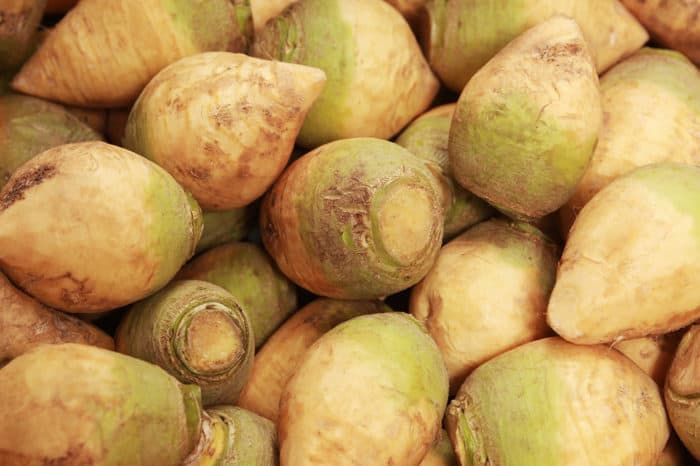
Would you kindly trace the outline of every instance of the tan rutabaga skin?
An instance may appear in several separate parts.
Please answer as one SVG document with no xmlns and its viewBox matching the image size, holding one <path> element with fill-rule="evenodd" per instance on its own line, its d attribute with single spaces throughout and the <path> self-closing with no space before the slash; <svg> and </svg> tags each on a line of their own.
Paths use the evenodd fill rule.
<svg viewBox="0 0 700 466">
<path fill-rule="evenodd" d="M 261 207 L 260 228 L 263 243 L 283 273 L 297 284 L 317 295 L 342 299 L 374 299 L 396 293 L 415 284 L 427 273 L 441 247 L 444 221 L 443 194 L 439 181 L 427 164 L 396 144 L 373 138 L 355 138 L 336 141 L 322 146 L 297 159 L 282 175 L 265 197 Z"/>
<path fill-rule="evenodd" d="M 59 105 L 38 98 L 12 93 L 0 95 L 0 188 L 4 186 L 14 171 L 22 164 L 36 155 L 50 148 L 71 142 L 94 141 L 101 140 L 102 136 L 80 121 L 65 108 Z"/>
<path fill-rule="evenodd" d="M 427 3 L 427 0 L 384 0 L 388 3 L 393 6 L 410 22 L 416 19 L 418 13 L 423 6 Z"/>
<path fill-rule="evenodd" d="M 418 466 L 439 435 L 448 395 L 447 373 L 436 345 L 423 326 L 407 313 L 391 312 L 356 317 L 335 327 L 322 336 L 308 349 L 282 394 L 278 426 L 281 466 L 307 466 L 332 464 L 336 466 L 362 465 L 367 466 L 406 465 Z"/>
<path fill-rule="evenodd" d="M 69 10 L 77 4 L 78 0 L 47 0 L 45 12 L 48 14 L 63 14 Z"/>
<path fill-rule="evenodd" d="M 111 337 L 96 327 L 78 318 L 52 309 L 40 303 L 14 286 L 4 275 L 0 273 L 0 361 L 12 359 L 41 344 L 79 343 L 91 345 L 114 350 L 114 341 Z"/>
<path fill-rule="evenodd" d="M 459 466 L 448 435 L 446 431 L 442 429 L 436 442 L 431 448 L 421 462 L 419 466 Z"/>
<path fill-rule="evenodd" d="M 242 240 L 247 236 L 252 227 L 256 213 L 252 205 L 244 207 L 225 211 L 203 213 L 203 230 L 202 235 L 196 249 L 197 254 L 198 253 L 229 242 Z"/>
<path fill-rule="evenodd" d="M 7 466 L 82 465 L 107 466 L 178 466 L 197 444 L 201 423 L 200 389 L 194 385 L 183 385 L 157 366 L 111 351 L 86 345 L 69 343 L 57 345 L 42 345 L 14 359 L 0 370 L 0 460 L 0 464 Z"/>
<path fill-rule="evenodd" d="M 299 130 L 309 109 L 321 92 L 326 80 L 324 72 L 317 68 L 256 58 L 227 52 L 208 52 L 184 58 L 163 69 L 147 85 L 132 108 L 125 131 L 124 146 L 152 160 L 162 166 L 187 190 L 192 194 L 204 210 L 222 211 L 246 206 L 263 194 L 287 165 Z"/>
<path fill-rule="evenodd" d="M 107 109 L 98 109 L 70 106 L 66 106 L 66 109 L 73 115 L 86 125 L 92 128 L 96 132 L 101 135 L 105 134 L 107 127 Z"/>
<path fill-rule="evenodd" d="M 700 29 L 699 12 L 700 5 L 694 0 L 621 0 L 622 4 L 641 22 L 656 42 L 682 53 L 700 66 Z"/>
<path fill-rule="evenodd" d="M 251 52 L 255 56 L 316 67 L 324 70 L 328 79 L 326 86 L 306 117 L 297 141 L 301 147 L 312 148 L 339 139 L 361 137 L 391 138 L 416 116 L 427 108 L 437 93 L 439 82 L 432 73 L 408 24 L 398 11 L 384 1 L 374 0 L 299 0 L 277 17 L 267 23 L 255 37 Z"/>
<path fill-rule="evenodd" d="M 277 466 L 279 454 L 276 426 L 273 422 L 244 409 L 228 405 L 219 405 L 208 408 L 203 414 L 202 434 L 197 446 L 190 456 L 183 462 L 183 466 Z"/>
<path fill-rule="evenodd" d="M 164 286 L 193 254 L 202 230 L 201 211 L 195 202 L 168 173 L 154 163 L 122 148 L 101 142 L 85 142 L 62 145 L 45 151 L 28 161 L 17 170 L 0 192 L 0 267 L 14 283 L 45 304 L 58 309 L 73 312 L 99 312 L 117 308 L 146 297 Z"/>
<path fill-rule="evenodd" d="M 663 387 L 670 366 L 683 333 L 682 331 L 665 334 L 624 340 L 615 343 L 614 348 L 632 360 L 636 364 L 646 373 L 656 381 L 659 386 Z"/>
<path fill-rule="evenodd" d="M 267 21 L 278 16 L 282 11 L 297 0 L 249 0 L 255 34 L 260 31 Z"/>
<path fill-rule="evenodd" d="M 268 254 L 259 245 L 243 242 L 230 242 L 210 250 L 196 257 L 182 268 L 176 278 L 202 280 L 213 283 L 224 288 L 236 297 L 245 311 L 253 329 L 255 347 L 259 348 L 273 331 L 297 309 L 297 295 L 295 286 L 279 271 Z"/>
<path fill-rule="evenodd" d="M 574 194 L 561 210 L 563 232 L 568 230 L 576 214 L 597 192 L 616 178 L 638 167 L 657 162 L 680 162 L 695 165 L 700 164 L 700 73 L 694 65 L 679 53 L 669 50 L 645 48 L 610 69 L 600 80 L 602 106 L 604 117 L 599 139 L 589 165 Z"/>
<path fill-rule="evenodd" d="M 4 0 L 0 6 L 0 70 L 9 70 L 18 67 L 32 52 L 35 40 L 46 4 L 46 0 Z"/>
<path fill-rule="evenodd" d="M 672 432 L 668 442 L 657 462 L 655 466 L 687 466 L 686 456 L 679 440 L 674 432 Z"/>
<path fill-rule="evenodd" d="M 573 224 L 558 267 L 556 282 L 549 301 L 547 314 L 548 324 L 560 335 L 573 343 L 590 344 L 668 333 L 690 324 L 700 317 L 700 289 L 696 285 L 696 278 L 700 272 L 700 168 L 676 163 L 660 163 L 639 168 L 618 178 L 600 191 L 585 205 Z"/>
<path fill-rule="evenodd" d="M 444 231 L 444 240 L 450 239 L 471 226 L 493 215 L 494 209 L 485 202 L 455 183 L 452 177 L 447 146 L 450 126 L 456 103 L 439 106 L 423 114 L 406 127 L 394 141 L 420 158 L 435 163 L 439 169 L 445 193 L 446 209 Z"/>
<path fill-rule="evenodd" d="M 617 0 L 429 0 L 419 15 L 419 34 L 423 48 L 432 68 L 445 84 L 455 92 L 461 92 L 465 85 L 476 72 L 512 40 L 525 31 L 555 15 L 561 14 L 572 17 L 579 25 L 588 44 L 597 71 L 601 73 L 618 61 L 641 48 L 648 38 L 647 32 Z"/>
<path fill-rule="evenodd" d="M 117 351 L 145 360 L 162 367 L 182 382 L 199 385 L 202 391 L 202 401 L 205 406 L 235 403 L 251 369 L 255 350 L 253 331 L 245 311 L 239 300 L 224 289 L 211 283 L 198 280 L 173 280 L 168 286 L 144 300 L 133 305 L 120 323 L 115 338 Z"/>
<path fill-rule="evenodd" d="M 669 436 L 669 427 L 660 390 L 653 380 L 640 370 L 635 364 L 615 350 L 603 345 L 574 345 L 555 336 L 527 343 L 500 355 L 480 366 L 468 377 L 448 407 L 446 418 L 447 430 L 461 466 L 655 466 Z"/>
<path fill-rule="evenodd" d="M 425 325 L 437 343 L 449 372 L 451 393 L 455 393 L 467 375 L 482 363 L 503 352 L 527 342 L 550 335 L 545 316 L 549 295 L 554 284 L 559 247 L 533 226 L 497 219 L 480 223 L 446 244 L 442 249 L 429 273 L 411 292 L 409 309 L 412 314 Z"/>
<path fill-rule="evenodd" d="M 252 24 L 248 0 L 82 0 L 67 13 L 15 77 L 12 84 L 15 90 L 71 105 L 104 108 L 129 106 L 153 76 L 170 63 L 187 56 L 210 50 L 246 51 L 251 38 Z M 80 47 L 76 42 L 76 37 L 80 37 Z"/>
<path fill-rule="evenodd" d="M 325 298 L 319 298 L 311 302 L 295 313 L 276 330 L 256 355 L 251 372 L 238 400 L 238 405 L 277 423 L 279 414 L 279 402 L 283 390 L 295 371 L 306 350 L 326 332 L 341 323 L 361 315 L 392 311 L 389 307 L 380 301 L 344 300 L 336 300 Z"/>
<path fill-rule="evenodd" d="M 700 440 L 697 435 L 700 424 L 700 376 L 700 368 L 697 363 L 700 359 L 700 326 L 692 325 L 681 340 L 667 376 L 664 391 L 667 412 L 671 423 L 678 437 L 695 459 L 700 460 Z"/>
<path fill-rule="evenodd" d="M 478 71 L 465 87 L 459 98 L 450 129 L 448 151 L 454 178 L 459 184 L 511 216 L 524 219 L 538 218 L 555 211 L 568 200 L 584 173 L 593 151 L 602 122 L 602 114 L 598 78 L 581 31 L 574 20 L 561 16 L 556 16 L 528 30 L 511 42 Z"/>
</svg>

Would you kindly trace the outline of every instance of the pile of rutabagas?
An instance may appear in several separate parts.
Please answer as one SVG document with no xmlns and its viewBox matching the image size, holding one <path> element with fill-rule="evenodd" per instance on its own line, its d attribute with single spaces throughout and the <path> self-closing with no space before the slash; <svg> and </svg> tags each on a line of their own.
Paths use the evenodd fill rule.
<svg viewBox="0 0 700 466">
<path fill-rule="evenodd" d="M 8 0 L 0 10 L 0 465 L 243 465 L 678 466 L 700 458 L 700 334 L 700 125 L 700 6 L 685 1 L 585 0 L 286 0 Z"/>
</svg>

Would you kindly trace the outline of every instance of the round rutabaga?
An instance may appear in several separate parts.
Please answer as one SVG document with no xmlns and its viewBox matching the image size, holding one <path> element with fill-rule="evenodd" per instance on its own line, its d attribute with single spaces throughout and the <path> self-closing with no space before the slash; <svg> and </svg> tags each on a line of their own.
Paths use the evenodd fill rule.
<svg viewBox="0 0 700 466">
<path fill-rule="evenodd" d="M 394 312 L 360 316 L 338 325 L 320 338 L 305 354 L 296 372 L 286 386 L 281 398 L 278 428 L 281 452 L 281 464 L 285 466 L 312 466 L 317 465 L 352 466 L 418 465 L 428 451 L 439 434 L 448 395 L 447 373 L 437 347 L 425 328 L 408 314 Z"/>
<path fill-rule="evenodd" d="M 146 297 L 164 286 L 193 254 L 202 230 L 200 208 L 169 174 L 155 164 L 127 150 L 101 142 L 84 142 L 58 146 L 36 156 L 19 168 L 0 192 L 0 267 L 13 281 L 30 294 L 51 307 L 72 312 L 98 312 L 117 308 Z"/>
<path fill-rule="evenodd" d="M 183 462 L 183 466 L 277 466 L 279 452 L 277 438 L 276 425 L 271 421 L 239 407 L 227 405 L 218 405 L 206 409 L 203 416 L 202 434 L 196 448 L 188 458 Z"/>
<path fill-rule="evenodd" d="M 580 29 L 573 19 L 557 16 L 530 29 L 511 42 L 474 75 L 460 95 L 450 129 L 448 149 L 453 176 L 460 185 L 512 216 L 519 218 L 538 218 L 555 211 L 569 199 L 583 174 L 593 151 L 602 122 L 602 115 L 597 73 Z"/>
<path fill-rule="evenodd" d="M 255 217 L 257 213 L 254 204 L 241 208 L 226 211 L 204 212 L 202 217 L 203 219 L 203 231 L 200 240 L 197 245 L 196 252 L 197 254 L 217 246 L 230 242 L 242 240 L 247 236 L 253 226 Z"/>
<path fill-rule="evenodd" d="M 450 90 L 461 92 L 465 85 L 482 66 L 519 34 L 557 14 L 561 14 L 572 17 L 579 24 L 590 49 L 597 71 L 601 73 L 624 57 L 639 49 L 649 39 L 646 31 L 617 0 L 429 0 L 419 16 L 421 43 L 432 68 Z"/>
<path fill-rule="evenodd" d="M 502 220 L 490 220 L 476 225 L 445 245 L 427 276 L 411 291 L 410 312 L 427 327 L 439 347 L 449 373 L 451 393 L 455 393 L 468 374 L 485 361 L 507 350 L 529 341 L 552 334 L 546 323 L 547 302 L 554 283 L 558 253 L 558 247 L 534 227 L 523 223 L 512 223 Z"/>
<path fill-rule="evenodd" d="M 279 412 L 279 402 L 283 389 L 296 370 L 299 363 L 307 349 L 324 334 L 336 325 L 361 315 L 392 311 L 389 307 L 380 301 L 344 300 L 336 300 L 325 298 L 320 298 L 311 302 L 295 313 L 276 330 L 255 357 L 252 369 L 237 404 L 277 423 Z"/>
<path fill-rule="evenodd" d="M 438 439 L 421 462 L 419 466 L 458 466 L 458 463 L 448 435 L 446 431 L 442 429 L 439 435 Z"/>
<path fill-rule="evenodd" d="M 210 50 L 246 51 L 253 31 L 248 0 L 81 0 L 60 21 L 14 78 L 12 85 L 15 90 L 71 105 L 110 108 L 130 105 L 153 76 L 164 67 L 180 58 Z M 80 37 L 80 46 L 76 46 L 76 37 Z"/>
<path fill-rule="evenodd" d="M 226 290 L 214 284 L 197 280 L 174 280 L 163 289 L 144 300 L 133 305 L 120 324 L 116 334 L 116 350 L 161 366 L 181 382 L 199 385 L 202 391 L 202 401 L 205 406 L 235 403 L 248 376 L 254 358 L 254 340 L 252 328 L 246 315 L 238 300 Z"/>
<path fill-rule="evenodd" d="M 80 344 L 42 345 L 16 358 L 0 370 L 0 464 L 7 466 L 80 465 L 111 466 L 178 466 L 195 446 L 200 434 L 201 417 L 200 389 L 194 385 L 182 385 L 157 366 L 111 351 Z"/>
<path fill-rule="evenodd" d="M 694 324 L 685 334 L 681 340 L 667 376 L 664 392 L 667 411 L 672 425 L 679 438 L 695 459 L 700 459 L 700 440 L 697 435 L 700 424 L 700 369 L 698 362 L 700 355 L 700 326 Z"/>
<path fill-rule="evenodd" d="M 700 287 L 696 286 L 696 278 L 700 273 L 700 168 L 676 163 L 660 163 L 639 168 L 617 179 L 598 192 L 583 208 L 573 224 L 560 261 L 555 284 L 548 306 L 548 324 L 560 335 L 573 343 L 590 344 L 665 333 L 684 327 L 700 317 Z"/>
<path fill-rule="evenodd" d="M 441 246 L 444 220 L 442 188 L 437 178 L 425 163 L 397 144 L 373 138 L 355 138 L 332 142 L 303 155 L 287 169 L 264 198 L 261 208 L 260 227 L 263 243 L 284 274 L 296 283 L 317 295 L 342 299 L 373 299 L 389 295 L 408 288 L 416 283 L 427 273 Z"/>
<path fill-rule="evenodd" d="M 448 407 L 446 419 L 447 429 L 461 466 L 654 466 L 670 435 L 662 398 L 658 386 L 631 361 L 616 351 L 604 346 L 573 345 L 555 336 L 528 343 L 502 354 L 478 367 L 466 380 Z"/>
<path fill-rule="evenodd" d="M 13 172 L 21 165 L 34 156 L 50 148 L 66 143 L 101 140 L 102 136 L 80 121 L 64 107 L 44 100 L 29 96 L 11 93 L 0 96 L 0 189 L 5 184 Z"/>
<path fill-rule="evenodd" d="M 256 35 L 251 51 L 256 56 L 321 68 L 329 78 L 323 92 L 309 112 L 300 131 L 297 144 L 311 149 L 337 139 L 359 137 L 390 138 L 415 117 L 427 108 L 437 93 L 439 85 L 422 54 L 411 29 L 401 14 L 383 0 L 298 0 L 277 17 L 269 21 Z"/>
<path fill-rule="evenodd" d="M 212 249 L 196 257 L 181 269 L 176 278 L 202 280 L 213 283 L 227 290 L 240 302 L 251 324 L 255 340 L 255 347 L 259 348 L 273 331 L 292 313 L 297 309 L 296 288 L 275 266 L 272 260 L 260 246 L 252 243 L 232 242 Z"/>
<path fill-rule="evenodd" d="M 455 236 L 470 226 L 479 222 L 492 215 L 495 210 L 485 202 L 455 183 L 452 177 L 448 151 L 448 139 L 451 122 L 456 104 L 453 103 L 437 107 L 421 115 L 402 131 L 395 142 L 408 150 L 419 158 L 435 163 L 439 168 L 446 195 L 446 208 L 444 232 L 444 239 L 449 239 Z"/>
<path fill-rule="evenodd" d="M 577 186 L 574 194 L 560 211 L 564 231 L 568 230 L 575 216 L 594 195 L 614 179 L 638 167 L 658 162 L 679 162 L 696 165 L 700 163 L 700 88 L 700 73 L 694 65 L 679 53 L 668 50 L 646 48 L 613 67 L 600 80 L 602 103 L 604 118 L 598 141 L 585 174 Z"/>
<path fill-rule="evenodd" d="M 152 160 L 162 166 L 188 191 L 192 194 L 204 210 L 228 210 L 248 205 L 263 194 L 286 166 L 293 149 L 295 140 L 307 112 L 322 90 L 326 79 L 324 72 L 316 68 L 254 58 L 241 54 L 222 52 L 208 52 L 184 58 L 166 67 L 149 82 L 132 108 L 125 131 L 123 146 Z"/>
<path fill-rule="evenodd" d="M 665 379 L 683 333 L 679 331 L 666 334 L 622 340 L 614 344 L 614 348 L 629 358 L 646 373 L 655 380 L 660 387 L 664 386 Z"/>
</svg>

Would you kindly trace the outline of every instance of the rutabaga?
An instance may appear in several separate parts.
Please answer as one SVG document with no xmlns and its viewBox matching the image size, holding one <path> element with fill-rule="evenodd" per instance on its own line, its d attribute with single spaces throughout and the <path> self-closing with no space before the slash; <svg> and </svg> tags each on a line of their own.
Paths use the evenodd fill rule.
<svg viewBox="0 0 700 466">
<path fill-rule="evenodd" d="M 31 295 L 51 307 L 72 312 L 99 312 L 120 307 L 146 297 L 164 286 L 193 254 L 202 231 L 201 210 L 196 203 L 167 172 L 152 162 L 125 149 L 101 142 L 83 142 L 63 145 L 42 152 L 17 169 L 0 192 L 0 268 L 19 286 Z"/>
<path fill-rule="evenodd" d="M 202 392 L 202 401 L 205 406 L 216 404 L 235 404 L 249 374 L 254 355 L 254 339 L 252 329 L 245 313 L 238 300 L 226 290 L 214 284 L 197 280 L 174 280 L 163 289 L 144 300 L 133 305 L 120 323 L 116 335 L 116 350 L 150 362 L 163 368 L 182 382 L 200 385 Z"/>
</svg>

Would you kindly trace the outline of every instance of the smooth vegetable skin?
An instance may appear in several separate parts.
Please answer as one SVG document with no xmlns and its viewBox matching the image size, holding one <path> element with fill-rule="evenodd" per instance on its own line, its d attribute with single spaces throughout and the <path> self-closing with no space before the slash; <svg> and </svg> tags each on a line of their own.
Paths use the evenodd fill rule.
<svg viewBox="0 0 700 466">
<path fill-rule="evenodd" d="M 5 184 L 12 174 L 18 167 L 31 158 L 50 148 L 69 143 L 88 141 L 98 141 L 103 138 L 100 134 L 82 122 L 67 109 L 59 105 L 35 97 L 12 93 L 0 95 L 0 189 Z"/>
<path fill-rule="evenodd" d="M 170 63 L 187 56 L 210 50 L 246 51 L 252 32 L 252 24 L 248 0 L 81 0 L 61 19 L 52 32 L 24 65 L 12 82 L 13 88 L 21 92 L 76 106 L 108 108 L 130 106 L 153 76 Z M 75 46 L 76 37 L 80 37 L 80 47 Z"/>
<path fill-rule="evenodd" d="M 524 32 L 505 47 L 475 74 L 460 95 L 450 129 L 448 150 L 453 176 L 460 185 L 492 204 L 510 216 L 521 219 L 537 219 L 555 211 L 570 198 L 584 173 L 594 149 L 602 122 L 602 113 L 598 78 L 589 49 L 578 25 L 572 18 L 556 16 Z"/>
<path fill-rule="evenodd" d="M 459 466 L 451 444 L 449 437 L 444 429 L 442 429 L 436 443 L 432 447 L 422 461 L 421 460 L 420 466 Z"/>
<path fill-rule="evenodd" d="M 324 90 L 307 115 L 296 142 L 301 146 L 310 149 L 338 139 L 361 137 L 391 138 L 416 116 L 428 107 L 438 91 L 439 83 L 432 73 L 408 24 L 398 11 L 382 0 L 298 0 L 276 17 L 272 19 L 256 34 L 251 53 L 258 57 L 317 67 L 325 72 L 328 80 Z"/>
<path fill-rule="evenodd" d="M 210 212 L 203 212 L 203 230 L 202 235 L 196 249 L 196 253 L 202 252 L 229 242 L 239 241 L 245 238 L 253 226 L 256 210 L 254 205 L 244 207 L 226 211 Z"/>
<path fill-rule="evenodd" d="M 45 304 L 58 309 L 73 312 L 99 312 L 124 306 L 150 295 L 169 282 L 194 251 L 202 230 L 200 208 L 166 171 L 144 158 L 124 149 L 101 142 L 84 142 L 60 145 L 34 157 L 15 172 L 0 192 L 0 267 L 14 283 Z"/>
<path fill-rule="evenodd" d="M 318 339 L 305 354 L 296 372 L 286 386 L 281 398 L 278 428 L 281 450 L 281 464 L 285 466 L 302 466 L 325 465 L 330 461 L 337 466 L 364 465 L 368 466 L 405 465 L 418 465 L 425 456 L 439 434 L 448 395 L 447 373 L 436 345 L 423 326 L 408 314 L 393 312 L 360 316 L 340 324 Z"/>
<path fill-rule="evenodd" d="M 84 465 L 107 466 L 178 466 L 193 449 L 199 437 L 201 422 L 200 389 L 194 385 L 183 385 L 157 366 L 125 355 L 92 346 L 69 343 L 57 345 L 42 345 L 16 358 L 0 369 L 0 459 L 2 466 Z"/>
<path fill-rule="evenodd" d="M 0 6 L 0 71 L 15 69 L 32 53 L 39 27 L 47 1 L 43 0 L 4 0 Z"/>
<path fill-rule="evenodd" d="M 630 55 L 643 46 L 648 40 L 648 33 L 621 4 L 618 0 L 428 0 L 419 17 L 421 44 L 432 67 L 446 86 L 455 92 L 460 92 L 477 71 L 510 42 L 525 31 L 558 14 L 572 17 L 580 27 L 590 50 L 597 72 L 602 73 L 620 60 Z"/>
<path fill-rule="evenodd" d="M 655 382 L 623 355 L 603 345 L 575 345 L 555 336 L 527 343 L 500 355 L 480 366 L 467 378 L 448 408 L 446 419 L 447 430 L 461 466 L 625 466 L 634 465 L 655 466 L 669 436 L 669 427 L 661 394 Z"/>
<path fill-rule="evenodd" d="M 4 275 L 0 273 L 0 361 L 12 359 L 41 344 L 79 343 L 97 346 L 110 350 L 114 350 L 114 342 L 111 336 L 94 326 L 76 317 L 54 310 L 43 305 L 14 286 Z"/>
<path fill-rule="evenodd" d="M 259 348 L 276 328 L 292 313 L 297 309 L 297 295 L 295 286 L 279 271 L 267 253 L 257 244 L 241 242 L 231 242 L 212 249 L 198 256 L 183 267 L 176 277 L 180 279 L 191 279 L 208 281 L 222 287 L 234 295 L 244 309 L 252 327 L 255 340 L 255 347 Z"/>
<path fill-rule="evenodd" d="M 700 317 L 700 290 L 694 283 L 700 270 L 700 168 L 679 163 L 659 163 L 642 167 L 618 178 L 600 191 L 585 205 L 574 222 L 560 260 L 555 285 L 548 304 L 548 323 L 559 335 L 574 343 L 593 344 L 667 333 L 691 324 Z"/>
<path fill-rule="evenodd" d="M 263 243 L 283 273 L 297 284 L 318 295 L 342 299 L 374 299 L 392 294 L 408 288 L 416 283 L 427 273 L 439 250 L 442 240 L 444 220 L 443 193 L 438 179 L 425 163 L 397 144 L 373 138 L 355 138 L 336 141 L 320 147 L 296 160 L 283 174 L 264 198 L 261 208 L 260 227 Z"/>
<path fill-rule="evenodd" d="M 325 298 L 320 298 L 313 301 L 295 313 L 276 330 L 255 357 L 250 375 L 237 404 L 277 423 L 279 415 L 279 401 L 286 384 L 296 371 L 299 363 L 307 349 L 326 332 L 341 323 L 361 315 L 392 311 L 389 307 L 380 301 L 344 300 L 336 300 Z"/>
<path fill-rule="evenodd" d="M 118 351 L 145 360 L 162 367 L 182 382 L 200 385 L 202 392 L 202 401 L 205 406 L 216 404 L 235 404 L 249 373 L 254 355 L 254 338 L 250 323 L 240 302 L 226 290 L 214 284 L 197 280 L 174 280 L 163 289 L 144 300 L 133 305 L 120 323 L 116 336 L 116 347 Z"/>
</svg>

